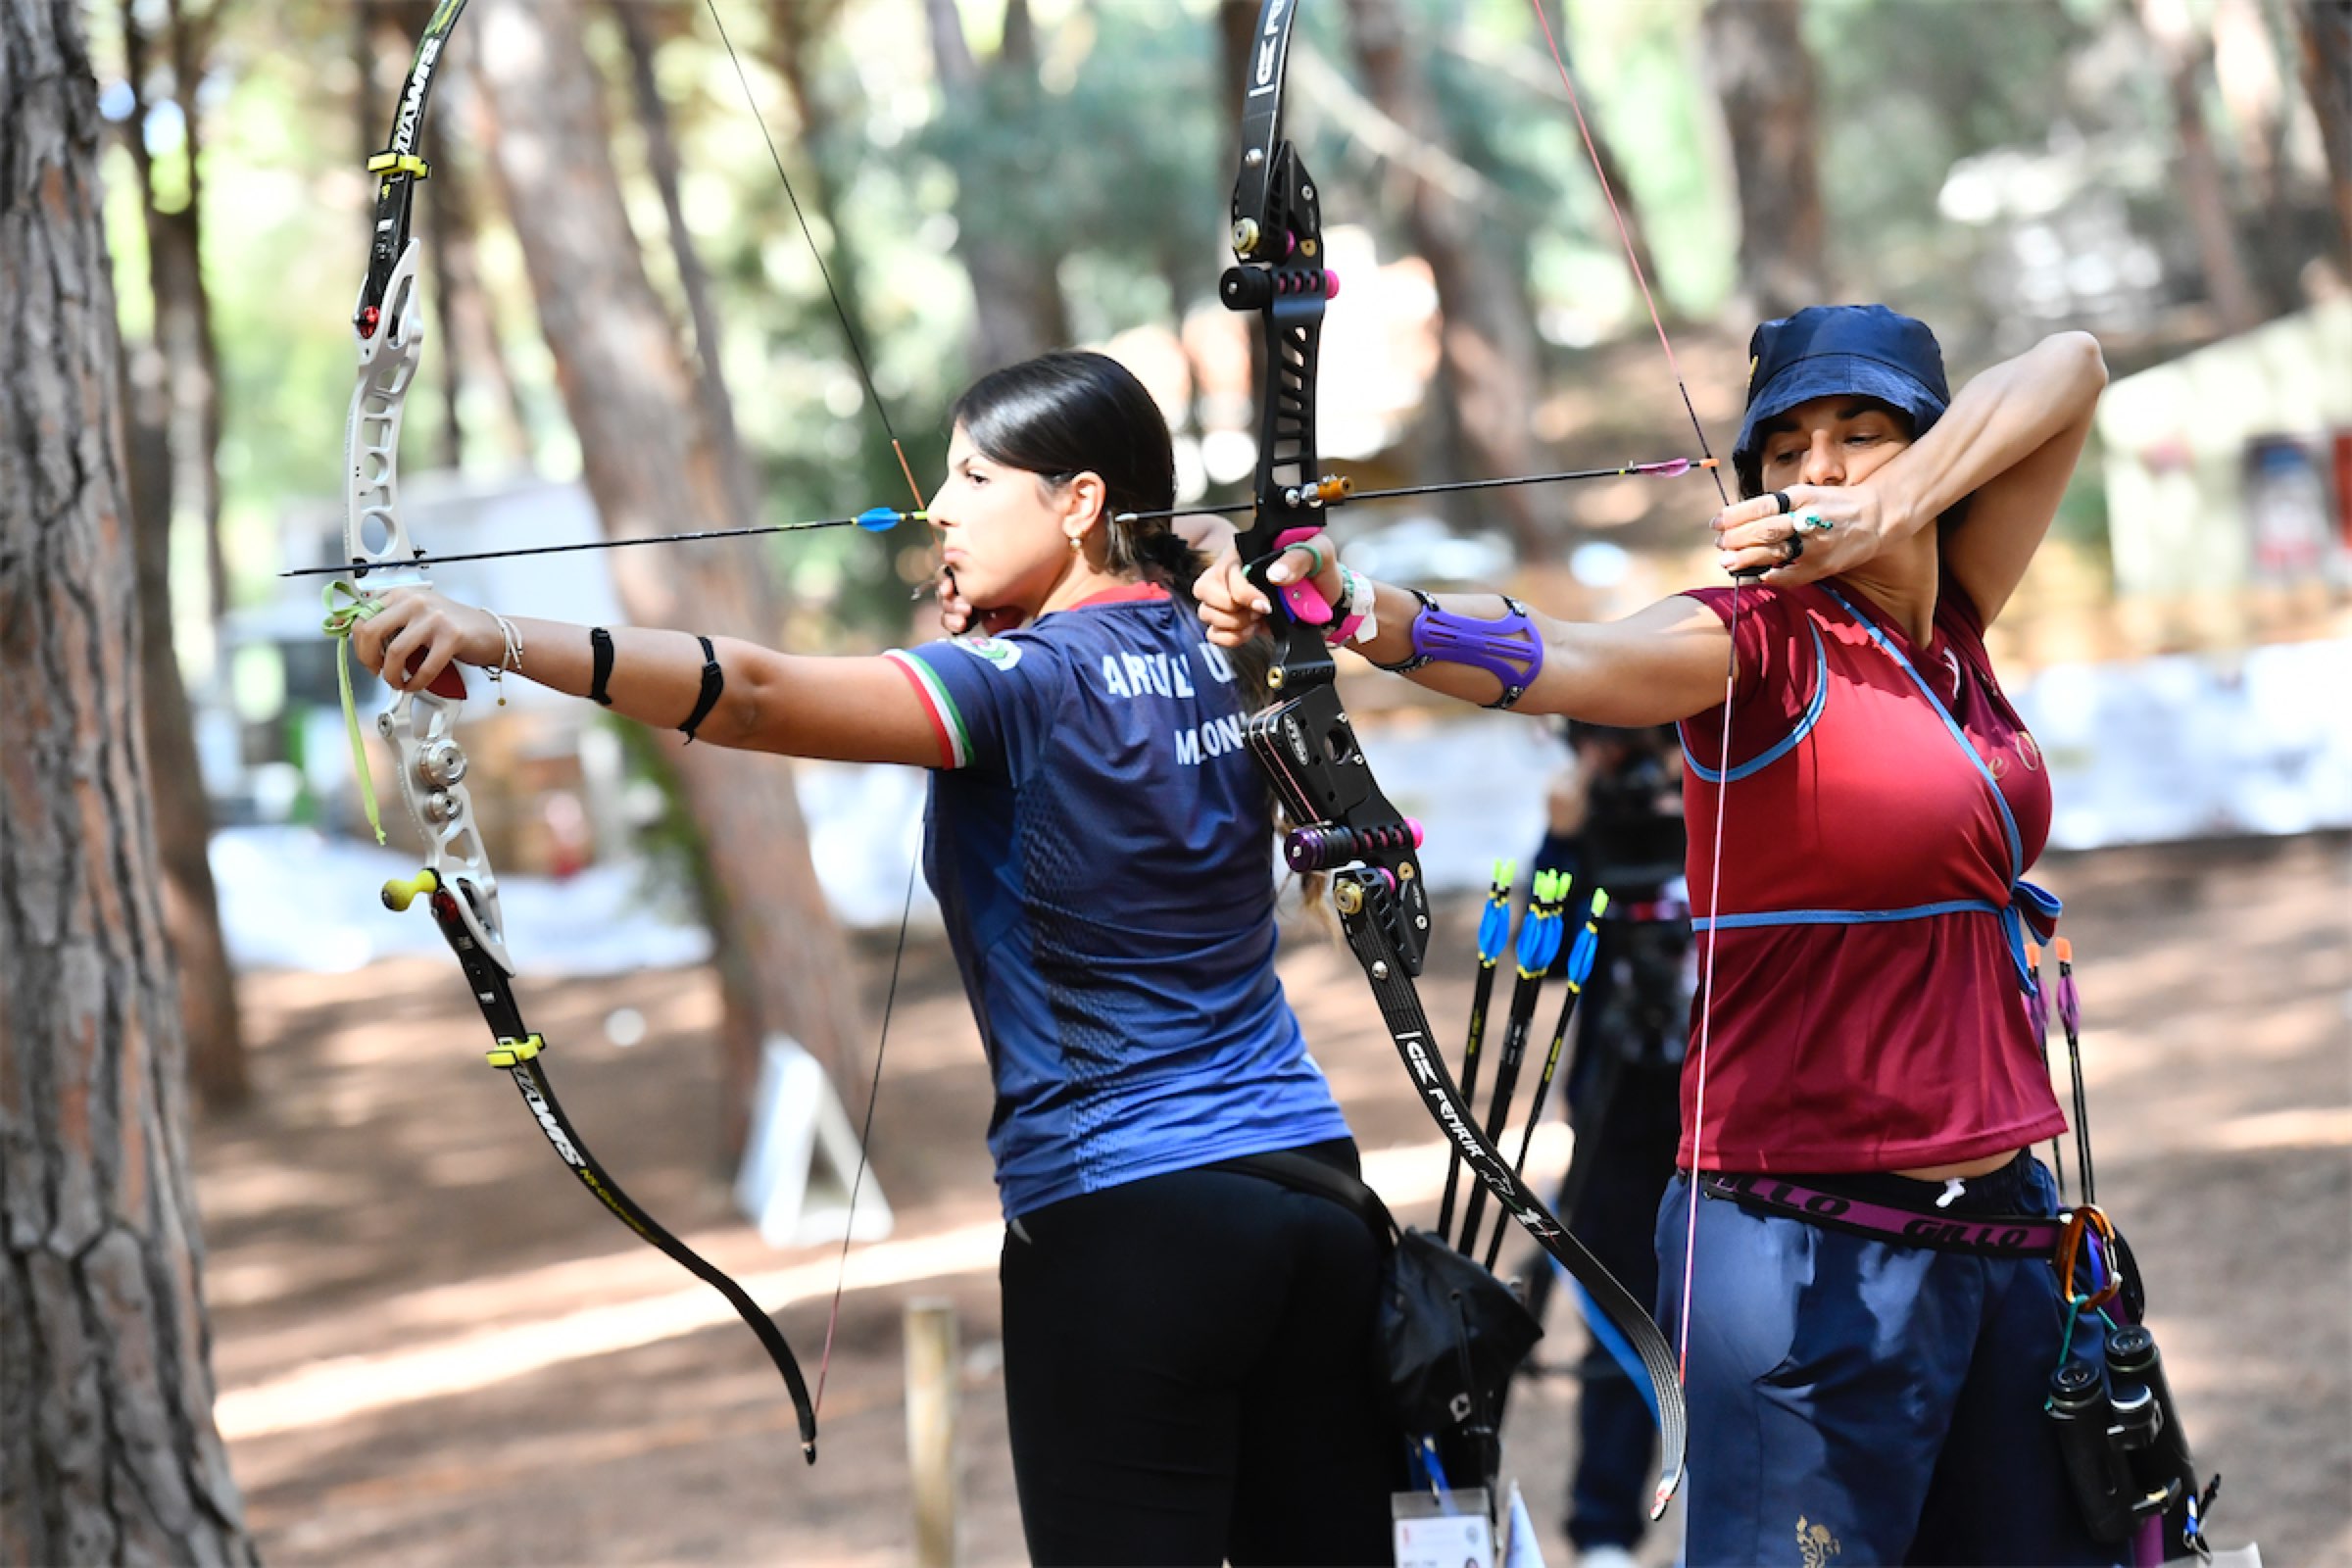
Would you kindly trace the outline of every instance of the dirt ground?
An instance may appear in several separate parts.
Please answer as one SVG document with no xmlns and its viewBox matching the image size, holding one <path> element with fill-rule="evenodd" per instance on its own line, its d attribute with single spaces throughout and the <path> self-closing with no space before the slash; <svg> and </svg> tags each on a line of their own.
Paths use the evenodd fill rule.
<svg viewBox="0 0 2352 1568">
<path fill-rule="evenodd" d="M 198 1130 L 196 1147 L 222 1427 L 265 1557 L 277 1564 L 895 1564 L 912 1561 L 900 1321 L 910 1299 L 952 1300 L 962 1338 L 960 1561 L 984 1566 L 1023 1560 L 1005 1447 L 993 1272 L 998 1231 L 983 1138 L 990 1098 L 975 1037 L 942 950 L 908 955 L 875 1139 L 875 1170 L 900 1221 L 893 1239 L 855 1251 L 823 1391 L 820 1464 L 801 1464 L 788 1399 L 753 1338 L 716 1298 L 618 1228 L 554 1159 L 507 1083 L 481 1063 L 481 1025 L 451 963 L 402 959 L 350 976 L 254 975 L 244 989 L 261 1108 Z M 2271 1565 L 2352 1563 L 2352 840 L 2328 835 L 2053 856 L 2039 877 L 2066 898 L 2084 998 L 2086 1064 L 2101 1200 L 2131 1234 L 2149 1279 L 2151 1317 L 2201 1462 L 2224 1473 L 2216 1539 L 2259 1542 Z M 518 989 L 552 1043 L 551 1074 L 589 1144 L 639 1201 L 770 1303 L 815 1380 L 839 1250 L 770 1250 L 734 1213 L 712 1152 L 715 989 L 706 971 L 664 971 L 580 983 L 527 975 Z M 1289 946 L 1283 977 L 1399 1217 L 1428 1222 L 1445 1158 L 1347 954 L 1308 931 Z M 1555 1566 L 1571 1560 L 1558 1527 L 1572 1439 L 1573 1378 L 1524 1381 L 1506 1432 L 1507 1453 Z M 1449 906 L 1427 993 L 1433 1015 L 1454 1028 L 1467 1009 L 1471 906 Z M 1540 1359 L 1571 1361 L 1579 1332 L 1558 1301 Z M 644 1014 L 644 1044 L 613 1045 L 606 1022 L 624 1007 Z M 1671 1561 L 1670 1530 L 1646 1543 L 1644 1561 Z M 867 955 L 877 1002 L 888 954 Z M 1564 1163 L 1564 1138 L 1537 1147 Z"/>
</svg>

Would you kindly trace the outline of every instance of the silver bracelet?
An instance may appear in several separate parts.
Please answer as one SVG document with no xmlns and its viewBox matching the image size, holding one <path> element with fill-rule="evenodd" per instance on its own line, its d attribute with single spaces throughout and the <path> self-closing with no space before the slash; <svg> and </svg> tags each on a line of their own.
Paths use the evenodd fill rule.
<svg viewBox="0 0 2352 1568">
<path fill-rule="evenodd" d="M 524 647 L 520 633 L 505 615 L 489 611 L 502 633 L 503 649 L 501 661 L 490 669 L 490 675 L 498 696 L 498 707 L 507 706 L 503 685 L 503 674 L 511 669 L 517 673 L 521 672 Z"/>
</svg>

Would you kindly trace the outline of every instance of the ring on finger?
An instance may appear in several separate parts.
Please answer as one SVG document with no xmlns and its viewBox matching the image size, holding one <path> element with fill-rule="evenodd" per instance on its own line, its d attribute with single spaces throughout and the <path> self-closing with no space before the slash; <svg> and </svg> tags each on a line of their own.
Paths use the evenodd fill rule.
<svg viewBox="0 0 2352 1568">
<path fill-rule="evenodd" d="M 1783 543 L 1782 559 L 1780 564 L 1784 567 L 1794 564 L 1803 555 L 1806 543 L 1800 535 L 1792 531 Z"/>
<path fill-rule="evenodd" d="M 1800 532 L 1828 533 L 1836 526 L 1834 520 L 1823 516 L 1817 512 L 1809 511 L 1795 517 L 1794 528 Z"/>
<path fill-rule="evenodd" d="M 1788 514 L 1792 509 L 1792 504 L 1787 492 L 1777 490 L 1770 493 L 1770 497 L 1776 504 L 1776 514 Z"/>
<path fill-rule="evenodd" d="M 1299 580 L 1304 581 L 1319 577 L 1325 568 L 1325 559 L 1320 549 L 1310 542 L 1302 542 L 1286 547 L 1291 550 L 1306 553 L 1313 558 L 1313 567 Z"/>
</svg>

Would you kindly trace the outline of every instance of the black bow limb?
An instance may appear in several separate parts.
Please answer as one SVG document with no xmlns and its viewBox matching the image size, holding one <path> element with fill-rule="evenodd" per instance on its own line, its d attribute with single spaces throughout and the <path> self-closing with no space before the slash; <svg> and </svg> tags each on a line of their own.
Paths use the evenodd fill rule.
<svg viewBox="0 0 2352 1568">
<path fill-rule="evenodd" d="M 1285 853 L 1295 870 L 1329 872 L 1345 937 L 1368 978 L 1392 1038 L 1429 1111 L 1485 1191 L 1586 1289 L 1637 1351 L 1648 1376 L 1660 1432 L 1662 1471 L 1654 1506 L 1659 1513 L 1679 1486 L 1687 1452 L 1687 1418 L 1674 1355 L 1651 1316 L 1552 1215 L 1477 1123 L 1443 1059 L 1412 979 L 1422 969 L 1430 933 L 1429 903 L 1418 858 L 1420 827 L 1401 814 L 1378 785 L 1334 685 L 1335 668 L 1321 629 L 1330 610 L 1294 592 L 1270 592 L 1274 656 L 1266 679 L 1273 701 L 1248 724 L 1250 747 L 1293 822 Z M 1320 330 L 1333 284 L 1325 261 L 1317 188 L 1281 129 L 1281 93 L 1298 0 L 1262 0 L 1244 88 L 1243 158 L 1233 196 L 1231 238 L 1237 262 L 1223 276 L 1219 294 L 1228 308 L 1258 315 L 1263 358 L 1257 462 L 1250 516 L 1235 547 L 1260 588 L 1273 555 L 1320 528 L 1333 489 L 1316 470 L 1315 403 Z"/>
</svg>

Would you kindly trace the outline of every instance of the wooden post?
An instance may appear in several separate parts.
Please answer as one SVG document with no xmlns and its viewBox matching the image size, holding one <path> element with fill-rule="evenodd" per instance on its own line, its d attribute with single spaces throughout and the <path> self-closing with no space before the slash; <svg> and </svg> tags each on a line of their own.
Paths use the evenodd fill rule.
<svg viewBox="0 0 2352 1568">
<path fill-rule="evenodd" d="M 905 1309 L 906 1425 L 918 1568 L 951 1568 L 956 1560 L 957 1485 L 956 1451 L 959 1358 L 954 1303 L 936 1298 L 909 1299 Z"/>
</svg>

